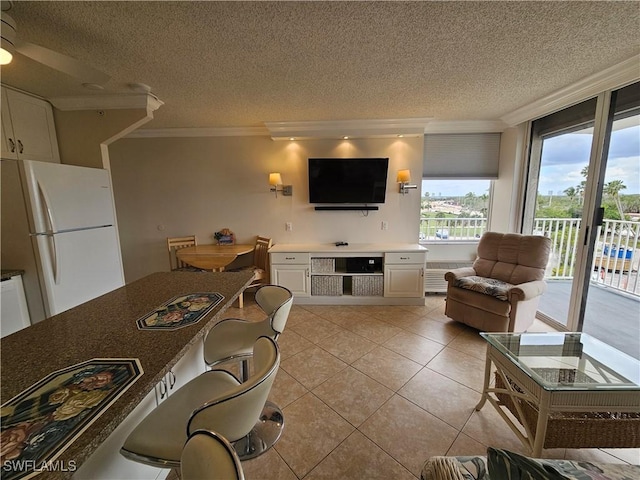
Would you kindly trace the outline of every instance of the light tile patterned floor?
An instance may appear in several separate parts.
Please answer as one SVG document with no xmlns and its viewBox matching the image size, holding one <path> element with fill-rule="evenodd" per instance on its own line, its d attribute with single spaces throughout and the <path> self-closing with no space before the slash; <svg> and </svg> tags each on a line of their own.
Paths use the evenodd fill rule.
<svg viewBox="0 0 640 480">
<path fill-rule="evenodd" d="M 243 463 L 246 480 L 295 479 L 416 479 L 425 460 L 434 455 L 485 454 L 487 446 L 496 446 L 527 454 L 522 445 L 493 408 L 488 404 L 479 412 L 473 411 L 481 392 L 484 370 L 485 343 L 476 331 L 444 317 L 444 296 L 428 296 L 424 307 L 406 306 L 293 306 L 285 331 L 279 339 L 282 361 L 270 398 L 284 410 L 285 432 L 275 447 L 260 457 Z M 567 450 L 544 450 L 543 456 L 620 463 L 640 463 L 640 449 L 601 450 L 597 449 Z M 244 310 L 230 309 L 228 316 L 258 320 L 264 316 L 247 294 Z M 544 324 L 536 322 L 531 331 L 550 331 Z"/>
</svg>

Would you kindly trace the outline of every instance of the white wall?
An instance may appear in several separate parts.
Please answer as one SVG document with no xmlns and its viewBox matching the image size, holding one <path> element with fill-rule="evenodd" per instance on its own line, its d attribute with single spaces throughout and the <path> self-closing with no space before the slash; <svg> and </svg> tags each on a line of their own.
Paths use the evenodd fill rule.
<svg viewBox="0 0 640 480">
<path fill-rule="evenodd" d="M 515 232 L 518 228 L 518 214 L 521 203 L 521 183 L 523 179 L 524 157 L 523 153 L 526 143 L 525 133 L 526 129 L 524 124 L 519 126 L 506 129 L 501 135 L 499 173 L 499 178 L 494 181 L 490 219 L 489 230 L 500 232 Z"/>
<path fill-rule="evenodd" d="M 109 151 L 125 273 L 127 282 L 169 267 L 165 237 L 195 234 L 200 243 L 213 243 L 212 233 L 226 227 L 235 232 L 238 242 L 253 243 L 257 234 L 273 238 L 275 243 L 328 243 L 340 240 L 353 243 L 392 242 L 416 243 L 418 235 L 419 222 L 420 190 L 413 190 L 407 195 L 399 195 L 395 178 L 397 170 L 409 168 L 418 185 L 422 170 L 423 138 L 334 140 L 274 141 L 267 137 L 251 137 L 135 138 L 118 140 L 109 147 Z M 315 211 L 308 200 L 307 161 L 308 157 L 390 157 L 386 203 L 377 211 L 365 212 L 357 211 L 335 212 Z M 268 172 L 281 172 L 284 183 L 293 185 L 293 197 L 274 196 L 269 190 Z M 292 222 L 292 232 L 285 231 L 285 222 Z M 381 230 L 381 221 L 388 222 L 388 231 Z"/>
</svg>

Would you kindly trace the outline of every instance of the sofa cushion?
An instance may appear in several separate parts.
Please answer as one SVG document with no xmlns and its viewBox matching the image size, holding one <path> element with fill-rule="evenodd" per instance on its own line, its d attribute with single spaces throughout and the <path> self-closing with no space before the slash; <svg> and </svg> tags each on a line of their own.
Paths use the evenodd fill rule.
<svg viewBox="0 0 640 480">
<path fill-rule="evenodd" d="M 487 459 L 489 474 L 493 480 L 563 480 L 571 478 L 564 476 L 554 468 L 548 465 L 545 459 L 535 459 L 504 450 L 497 449 L 489 447 L 487 451 Z"/>
<path fill-rule="evenodd" d="M 602 463 L 582 462 L 566 460 L 538 459 L 528 457 L 509 451 L 497 449 L 489 447 L 487 451 L 487 459 L 489 475 L 492 480 L 629 480 L 640 478 L 640 466 L 635 465 Z"/>
<path fill-rule="evenodd" d="M 474 291 L 495 297 L 500 300 L 507 301 L 508 299 L 508 290 L 513 287 L 513 285 L 500 280 L 478 276 L 469 276 L 467 277 L 462 277 L 454 281 L 454 286 L 465 289 Z"/>
<path fill-rule="evenodd" d="M 477 254 L 473 267 L 479 276 L 495 278 L 515 285 L 531 281 L 544 279 L 544 274 L 551 248 L 551 240 L 546 237 L 534 235 L 524 235 L 512 233 L 485 232 L 478 245 Z"/>
<path fill-rule="evenodd" d="M 440 456 L 434 456 L 429 459 L 423 467 L 421 474 L 421 480 L 490 480 L 487 471 L 486 460 L 486 456 L 458 456 L 454 457 Z"/>
</svg>

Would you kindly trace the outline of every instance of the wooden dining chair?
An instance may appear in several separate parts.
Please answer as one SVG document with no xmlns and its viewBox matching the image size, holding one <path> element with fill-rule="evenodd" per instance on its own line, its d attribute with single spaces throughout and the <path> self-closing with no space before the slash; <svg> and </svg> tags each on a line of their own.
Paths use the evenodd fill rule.
<svg viewBox="0 0 640 480">
<path fill-rule="evenodd" d="M 176 257 L 176 251 L 182 248 L 198 245 L 195 234 L 190 236 L 178 237 L 167 237 L 167 245 L 169 254 L 170 268 L 171 271 L 182 270 L 190 270 L 194 269 Z"/>
<path fill-rule="evenodd" d="M 265 285 L 269 283 L 269 262 L 268 251 L 272 244 L 272 239 L 260 236 L 257 236 L 254 251 L 253 261 L 252 265 L 229 270 L 225 271 L 241 271 L 254 270 L 254 278 L 251 284 L 247 288 L 257 287 Z M 243 308 L 243 294 L 242 292 L 238 298 L 239 308 Z"/>
</svg>

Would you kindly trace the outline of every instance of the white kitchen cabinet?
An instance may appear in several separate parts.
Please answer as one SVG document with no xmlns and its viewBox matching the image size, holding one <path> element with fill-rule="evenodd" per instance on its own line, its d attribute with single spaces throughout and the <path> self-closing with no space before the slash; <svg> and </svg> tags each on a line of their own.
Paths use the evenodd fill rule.
<svg viewBox="0 0 640 480">
<path fill-rule="evenodd" d="M 43 161 L 59 163 L 60 161 L 52 107 L 49 103 L 43 100 L 20 92 L 2 87 L 2 96 L 1 112 L 2 124 L 2 158 Z"/>
<path fill-rule="evenodd" d="M 310 256 L 308 252 L 285 253 L 275 253 L 271 255 L 271 282 L 278 285 L 286 287 L 293 293 L 294 297 L 308 297 L 311 295 L 310 280 Z"/>
<path fill-rule="evenodd" d="M 154 480 L 166 478 L 171 470 L 152 467 L 127 459 L 119 453 L 121 447 L 130 433 L 140 421 L 144 418 L 161 402 L 183 385 L 205 371 L 203 348 L 203 340 L 199 339 L 178 361 L 157 386 L 140 403 L 83 464 L 73 476 L 73 480 L 104 480 L 121 479 Z"/>
<path fill-rule="evenodd" d="M 196 340 L 196 342 L 174 366 L 156 386 L 156 398 L 158 404 L 163 401 L 170 395 L 192 379 L 205 372 L 206 366 L 204 359 L 204 344 L 203 339 Z"/>
<path fill-rule="evenodd" d="M 422 252 L 417 252 L 397 253 L 385 253 L 384 282 L 384 297 L 424 297 L 424 272 L 426 260 L 426 253 Z"/>
<path fill-rule="evenodd" d="M 121 455 L 119 451 L 127 437 L 139 422 L 157 406 L 155 392 L 151 391 L 119 425 L 80 467 L 73 475 L 73 480 L 106 480 L 121 479 L 154 480 L 161 478 L 166 478 L 170 471 L 169 469 L 161 469 L 130 460 Z"/>
<path fill-rule="evenodd" d="M 0 284 L 0 336 L 4 337 L 31 325 L 21 275 L 15 275 L 3 280 Z"/>
</svg>

